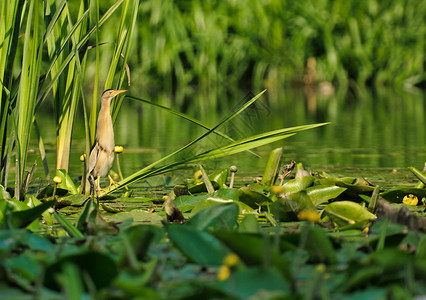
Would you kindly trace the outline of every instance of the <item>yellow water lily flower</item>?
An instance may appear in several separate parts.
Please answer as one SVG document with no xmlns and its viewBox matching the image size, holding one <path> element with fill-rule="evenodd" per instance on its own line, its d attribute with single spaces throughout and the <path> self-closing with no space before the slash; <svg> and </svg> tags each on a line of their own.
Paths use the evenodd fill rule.
<svg viewBox="0 0 426 300">
<path fill-rule="evenodd" d="M 55 176 L 53 179 L 54 182 L 58 184 L 60 184 L 62 182 L 62 178 L 58 176 Z"/>
<path fill-rule="evenodd" d="M 219 267 L 217 277 L 219 281 L 223 281 L 229 278 L 231 271 L 229 267 L 225 265 L 223 265 Z"/>
<path fill-rule="evenodd" d="M 410 194 L 406 195 L 403 199 L 403 203 L 411 206 L 416 206 L 418 203 L 418 197 L 412 194 Z"/>
<path fill-rule="evenodd" d="M 319 222 L 320 220 L 320 216 L 316 210 L 303 210 L 299 212 L 297 216 L 299 220 L 307 220 L 311 222 Z"/>
<path fill-rule="evenodd" d="M 232 253 L 230 254 L 229 254 L 225 257 L 224 261 L 225 265 L 229 266 L 230 267 L 234 266 L 239 262 L 239 258 L 236 254 Z"/>
</svg>

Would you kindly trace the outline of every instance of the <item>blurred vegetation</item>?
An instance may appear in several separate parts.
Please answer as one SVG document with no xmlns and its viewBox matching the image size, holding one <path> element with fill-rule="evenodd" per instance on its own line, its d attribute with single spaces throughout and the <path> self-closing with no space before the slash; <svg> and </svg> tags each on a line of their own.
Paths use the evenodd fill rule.
<svg viewBox="0 0 426 300">
<path fill-rule="evenodd" d="M 147 88 L 183 89 L 189 84 L 204 88 L 252 87 L 256 90 L 266 87 L 270 89 L 289 82 L 317 82 L 326 81 L 342 85 L 353 83 L 363 86 L 380 86 L 384 85 L 401 86 L 425 84 L 425 70 L 426 2 L 400 0 L 391 2 L 378 0 L 366 1 L 334 1 L 326 0 L 282 1 L 270 0 L 236 1 L 190 1 L 151 0 L 141 2 L 133 52 L 129 60 L 137 84 Z"/>
</svg>

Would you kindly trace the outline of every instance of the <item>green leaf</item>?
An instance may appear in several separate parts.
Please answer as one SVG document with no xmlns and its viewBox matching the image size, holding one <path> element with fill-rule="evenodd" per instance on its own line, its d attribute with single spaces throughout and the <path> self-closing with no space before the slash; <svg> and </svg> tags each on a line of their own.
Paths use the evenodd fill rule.
<svg viewBox="0 0 426 300">
<path fill-rule="evenodd" d="M 329 200 L 336 198 L 342 193 L 346 190 L 346 188 L 340 187 L 333 185 L 316 185 L 305 189 L 305 190 L 315 206 L 316 206 L 328 201 Z"/>
<path fill-rule="evenodd" d="M 296 178 L 288 181 L 282 186 L 284 190 L 283 193 L 292 193 L 299 192 L 311 186 L 315 180 L 313 176 L 304 176 L 302 177 Z"/>
<path fill-rule="evenodd" d="M 67 170 L 61 169 L 57 169 L 56 172 L 56 176 L 59 176 L 62 180 L 63 181 L 59 184 L 58 185 L 59 188 L 67 190 L 72 194 L 78 194 L 78 190 L 75 185 L 74 183 L 66 171 Z"/>
<path fill-rule="evenodd" d="M 270 153 L 270 155 L 266 166 L 264 172 L 261 183 L 263 185 L 270 186 L 274 184 L 278 174 L 283 151 L 282 147 L 272 150 Z"/>
<path fill-rule="evenodd" d="M 238 299 L 284 299 L 292 293 L 290 283 L 283 278 L 281 274 L 277 271 L 275 267 L 269 268 L 254 267 L 249 269 L 239 270 L 232 274 L 226 281 L 213 283 L 213 285 L 225 293 L 230 297 Z"/>
<path fill-rule="evenodd" d="M 61 213 L 57 212 L 55 212 L 54 215 L 55 218 L 58 222 L 65 230 L 69 235 L 71 237 L 79 238 L 83 238 L 84 236 L 81 232 L 64 217 Z"/>
<path fill-rule="evenodd" d="M 293 193 L 286 196 L 287 197 L 277 199 L 272 205 L 272 211 L 277 219 L 284 221 L 295 220 L 298 213 L 303 210 L 316 210 L 311 200 L 306 191 L 300 191 L 302 192 Z"/>
<path fill-rule="evenodd" d="M 18 228 L 25 228 L 42 215 L 43 212 L 56 203 L 53 199 L 52 201 L 48 201 L 34 207 L 30 208 L 21 202 L 24 207 L 20 207 L 18 211 L 16 210 L 9 212 L 5 214 L 3 219 L 1 222 L 1 227 L 8 227 L 7 221 L 11 220 L 11 226 Z M 19 206 L 15 206 L 15 210 Z M 1 202 L 6 200 L 0 200 Z M 10 199 L 6 201 L 11 201 Z M 12 203 L 14 202 L 9 202 Z"/>
<path fill-rule="evenodd" d="M 192 226 L 198 230 L 217 229 L 233 229 L 235 226 L 237 221 L 239 210 L 239 206 L 235 203 L 224 203 L 208 207 L 200 211 L 193 216 L 186 224 Z"/>
<path fill-rule="evenodd" d="M 165 227 L 170 239 L 174 244 L 187 258 L 196 263 L 203 266 L 218 266 L 222 264 L 226 255 L 229 254 L 229 250 L 225 247 L 212 235 L 206 231 L 200 231 L 192 226 L 188 226 L 175 224 L 169 224 Z"/>
<path fill-rule="evenodd" d="M 415 176 L 425 185 L 426 185 L 426 175 L 416 168 L 414 167 L 409 167 L 410 171 L 412 171 Z"/>
<path fill-rule="evenodd" d="M 272 200 L 264 195 L 264 194 L 255 190 L 251 189 L 251 187 L 241 187 L 239 191 L 239 200 L 242 202 L 255 209 L 258 209 L 259 207 L 260 206 L 268 204 L 272 202 Z"/>
<path fill-rule="evenodd" d="M 273 245 L 271 236 L 261 234 L 245 233 L 241 233 L 233 231 L 222 231 L 215 231 L 214 235 L 235 253 L 239 256 L 244 263 L 249 266 L 261 266 L 266 267 L 274 266 L 284 273 L 287 278 L 289 278 L 289 269 L 290 265 L 286 258 L 281 255 L 277 249 Z"/>
<path fill-rule="evenodd" d="M 324 209 L 327 214 L 338 226 L 342 226 L 350 224 L 361 223 L 376 219 L 377 217 L 373 214 L 366 208 L 357 203 L 350 201 L 338 201 L 328 204 Z"/>
<path fill-rule="evenodd" d="M 381 193 L 380 194 L 381 197 L 390 202 L 397 203 L 402 203 L 403 198 L 408 194 L 412 194 L 418 197 L 418 199 L 422 199 L 422 198 L 426 197 L 426 189 L 421 188 L 421 189 L 417 188 L 405 187 L 397 187 Z"/>
<path fill-rule="evenodd" d="M 108 256 L 102 253 L 91 251 L 85 251 L 87 252 L 82 252 L 72 255 L 64 256 L 48 266 L 46 269 L 44 281 L 44 285 L 48 288 L 58 291 L 62 289 L 67 282 L 62 283 L 58 281 L 59 276 L 64 272 L 66 266 L 70 264 L 76 266 L 79 273 L 80 278 L 88 278 L 94 286 L 95 288 L 100 289 L 109 286 L 114 279 L 118 275 L 118 271 L 114 261 Z"/>
</svg>

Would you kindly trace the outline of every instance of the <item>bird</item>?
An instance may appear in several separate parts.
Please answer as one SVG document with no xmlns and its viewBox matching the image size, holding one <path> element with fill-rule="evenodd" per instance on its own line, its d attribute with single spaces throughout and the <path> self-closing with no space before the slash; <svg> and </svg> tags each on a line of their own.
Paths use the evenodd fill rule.
<svg viewBox="0 0 426 300">
<path fill-rule="evenodd" d="M 90 184 L 92 199 L 92 201 L 96 190 L 97 202 L 99 206 L 99 180 L 96 186 L 95 180 L 107 175 L 113 164 L 114 160 L 114 149 L 115 145 L 114 138 L 114 132 L 111 114 L 111 105 L 112 99 L 118 95 L 127 91 L 128 90 L 118 90 L 108 89 L 103 92 L 101 99 L 101 107 L 99 113 L 97 122 L 96 137 L 95 141 L 91 149 L 88 164 L 87 178 Z M 113 182 L 110 176 L 110 186 Z"/>
</svg>

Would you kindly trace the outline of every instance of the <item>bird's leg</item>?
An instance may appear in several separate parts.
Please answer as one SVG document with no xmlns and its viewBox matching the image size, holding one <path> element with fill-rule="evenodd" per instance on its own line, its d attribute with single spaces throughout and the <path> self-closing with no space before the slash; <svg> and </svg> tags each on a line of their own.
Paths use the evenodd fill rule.
<svg viewBox="0 0 426 300">
<path fill-rule="evenodd" d="M 112 184 L 113 185 L 116 187 L 119 186 L 119 183 L 114 180 L 111 176 L 111 175 L 108 174 L 108 177 L 110 182 L 109 186 L 110 188 Z"/>
<path fill-rule="evenodd" d="M 97 185 L 95 180 L 92 174 L 90 174 L 88 178 L 90 185 L 91 189 L 92 201 L 94 201 L 94 195 L 96 191 L 97 203 L 99 207 L 99 198 L 98 185 Z"/>
</svg>

